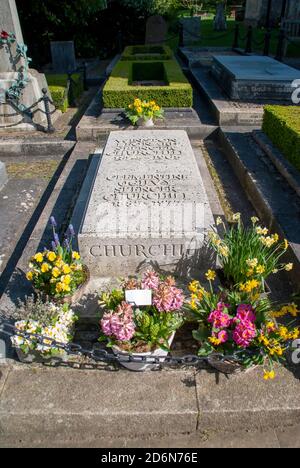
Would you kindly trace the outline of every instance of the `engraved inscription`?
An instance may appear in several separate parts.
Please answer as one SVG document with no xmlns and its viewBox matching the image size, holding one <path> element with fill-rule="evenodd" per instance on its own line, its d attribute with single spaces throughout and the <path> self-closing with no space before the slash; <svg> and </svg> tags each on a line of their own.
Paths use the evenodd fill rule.
<svg viewBox="0 0 300 468">
<path fill-rule="evenodd" d="M 124 140 L 115 140 L 112 151 L 108 155 L 114 158 L 115 161 L 152 161 L 175 160 L 179 160 L 182 154 L 182 144 L 175 138 L 167 138 L 163 139 L 157 138 L 131 138 Z"/>
<path fill-rule="evenodd" d="M 190 255 L 194 253 L 196 249 L 194 248 L 188 248 L 183 244 L 159 244 L 145 245 L 141 244 L 131 245 L 106 245 L 98 244 L 100 245 L 95 245 L 90 248 L 90 254 L 94 257 L 106 257 L 110 258 L 119 257 L 134 257 L 151 258 L 155 258 L 159 256 L 163 257 L 167 257 L 180 258 L 185 254 Z"/>
<path fill-rule="evenodd" d="M 185 192 L 181 190 L 179 192 L 176 188 L 178 183 L 186 181 L 189 177 L 185 174 L 151 174 L 135 175 L 125 174 L 121 175 L 106 176 L 106 181 L 112 184 L 112 188 L 108 190 L 109 193 L 103 197 L 104 201 L 112 203 L 115 207 L 119 204 L 120 200 L 129 204 L 146 201 L 160 204 L 165 203 L 181 203 L 185 201 L 186 197 Z"/>
</svg>

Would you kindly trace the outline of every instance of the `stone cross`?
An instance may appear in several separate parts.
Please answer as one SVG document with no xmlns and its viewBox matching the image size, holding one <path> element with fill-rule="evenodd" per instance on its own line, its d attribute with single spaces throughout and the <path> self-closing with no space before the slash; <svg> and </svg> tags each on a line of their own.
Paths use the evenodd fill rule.
<svg viewBox="0 0 300 468">
<path fill-rule="evenodd" d="M 227 30 L 226 16 L 225 13 L 225 7 L 224 3 L 218 3 L 217 6 L 216 15 L 214 21 L 214 30 L 217 31 L 223 31 Z"/>
</svg>

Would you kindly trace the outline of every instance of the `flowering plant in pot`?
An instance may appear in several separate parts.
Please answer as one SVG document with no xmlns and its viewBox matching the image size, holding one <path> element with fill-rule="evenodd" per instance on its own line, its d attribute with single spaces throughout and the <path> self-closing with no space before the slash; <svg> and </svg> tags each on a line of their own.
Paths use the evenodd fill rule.
<svg viewBox="0 0 300 468">
<path fill-rule="evenodd" d="M 210 286 L 209 290 L 205 289 L 198 281 L 193 281 L 189 286 L 191 293 L 191 299 L 188 307 L 199 324 L 198 329 L 193 332 L 194 338 L 200 342 L 199 355 L 208 357 L 208 362 L 219 371 L 226 373 L 232 373 L 250 368 L 254 366 L 268 364 L 268 369 L 264 369 L 264 379 L 275 378 L 274 363 L 283 363 L 287 360 L 285 353 L 291 340 L 297 339 L 300 335 L 298 328 L 293 328 L 291 324 L 284 327 L 277 324 L 276 319 L 283 311 L 297 313 L 297 308 L 289 306 L 275 313 L 268 298 L 243 291 L 227 290 L 220 287 L 215 292 L 212 285 L 215 276 L 214 272 L 210 271 L 207 275 Z"/>
<path fill-rule="evenodd" d="M 150 101 L 141 101 L 140 99 L 136 98 L 133 103 L 129 104 L 125 111 L 126 117 L 131 121 L 132 125 L 138 125 L 143 126 L 150 127 L 154 125 L 154 119 L 164 119 L 164 111 L 154 100 Z"/>
<path fill-rule="evenodd" d="M 275 274 L 282 270 L 290 271 L 293 267 L 293 263 L 285 263 L 281 261 L 281 257 L 286 253 L 289 244 L 287 240 L 280 241 L 278 234 L 271 234 L 267 228 L 258 225 L 259 218 L 251 217 L 251 225 L 247 227 L 242 222 L 240 213 L 236 213 L 233 217 L 233 222 L 228 229 L 220 217 L 217 220 L 217 225 L 223 227 L 223 232 L 221 236 L 215 231 L 210 232 L 210 244 L 217 254 L 222 267 L 222 273 L 225 286 L 230 287 L 235 287 L 241 291 L 250 293 L 253 289 L 265 292 L 266 279 L 272 274 Z"/>
<path fill-rule="evenodd" d="M 64 350 L 50 346 L 53 340 L 62 344 L 66 344 L 72 341 L 74 333 L 74 327 L 77 317 L 68 304 L 58 305 L 51 302 L 44 303 L 39 297 L 35 302 L 34 297 L 28 297 L 24 302 L 20 302 L 16 308 L 9 316 L 15 320 L 15 327 L 18 331 L 45 337 L 42 341 L 36 337 L 26 337 L 16 334 L 11 337 L 12 344 L 16 349 L 19 359 L 23 362 L 44 361 L 54 357 L 62 359 L 66 359 L 66 354 Z"/>
<path fill-rule="evenodd" d="M 52 217 L 49 219 L 53 229 L 53 235 L 52 248 L 36 253 L 31 259 L 29 265 L 30 269 L 26 275 L 27 279 L 32 282 L 35 289 L 38 293 L 50 298 L 57 302 L 71 302 L 79 299 L 84 290 L 83 286 L 87 283 L 89 274 L 87 269 L 82 263 L 79 253 L 72 248 L 72 242 L 75 235 L 74 230 L 72 225 L 69 226 L 67 234 L 62 244 L 56 231 L 56 220 Z"/>
<path fill-rule="evenodd" d="M 167 356 L 176 331 L 183 323 L 182 309 L 184 298 L 182 290 L 177 287 L 173 277 L 161 278 L 153 270 L 148 270 L 139 278 L 130 278 L 122 283 L 122 287 L 101 295 L 101 303 L 104 307 L 105 311 L 100 322 L 101 334 L 99 341 L 105 341 L 110 348 L 117 354 L 130 354 L 134 356 Z M 147 293 L 147 305 L 139 305 L 125 299 L 130 292 Z M 123 366 L 131 370 L 140 371 L 150 368 L 151 364 L 131 362 L 122 362 Z"/>
</svg>

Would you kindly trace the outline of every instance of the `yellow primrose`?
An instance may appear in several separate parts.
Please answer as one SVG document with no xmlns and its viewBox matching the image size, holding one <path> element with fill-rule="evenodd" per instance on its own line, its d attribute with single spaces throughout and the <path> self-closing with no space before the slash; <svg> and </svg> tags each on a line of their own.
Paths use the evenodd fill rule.
<svg viewBox="0 0 300 468">
<path fill-rule="evenodd" d="M 59 269 L 60 268 L 54 267 L 52 271 L 52 273 L 53 277 L 57 278 L 61 273 Z"/>
<path fill-rule="evenodd" d="M 42 274 L 43 273 L 47 273 L 49 271 L 50 267 L 51 266 L 47 263 L 43 263 L 41 267 Z"/>
<path fill-rule="evenodd" d="M 221 344 L 221 340 L 217 339 L 219 338 L 213 337 L 209 337 L 209 342 L 215 346 L 217 346 Z"/>
<path fill-rule="evenodd" d="M 63 291 L 63 284 L 60 282 L 59 281 L 56 285 L 56 292 L 59 293 Z"/>
<path fill-rule="evenodd" d="M 268 379 L 272 380 L 274 379 L 276 374 L 275 374 L 274 370 L 270 371 L 264 371 L 264 379 L 266 380 L 270 380 Z"/>
<path fill-rule="evenodd" d="M 30 281 L 32 281 L 33 277 L 33 272 L 32 271 L 28 271 L 26 274 L 26 278 Z"/>
<path fill-rule="evenodd" d="M 55 252 L 51 251 L 49 251 L 47 255 L 47 259 L 52 262 L 54 262 L 56 260 L 56 256 Z"/>
<path fill-rule="evenodd" d="M 69 265 L 65 264 L 62 269 L 64 274 L 69 274 L 71 271 L 71 269 Z"/>
<path fill-rule="evenodd" d="M 69 285 L 71 281 L 71 277 L 68 273 L 68 275 L 62 276 L 61 280 L 64 284 Z"/>
<path fill-rule="evenodd" d="M 72 258 L 76 260 L 79 260 L 80 259 L 80 255 L 77 251 L 73 251 L 72 254 Z"/>
<path fill-rule="evenodd" d="M 35 260 L 40 263 L 43 261 L 43 254 L 39 252 L 40 253 L 35 254 L 34 259 Z"/>
</svg>

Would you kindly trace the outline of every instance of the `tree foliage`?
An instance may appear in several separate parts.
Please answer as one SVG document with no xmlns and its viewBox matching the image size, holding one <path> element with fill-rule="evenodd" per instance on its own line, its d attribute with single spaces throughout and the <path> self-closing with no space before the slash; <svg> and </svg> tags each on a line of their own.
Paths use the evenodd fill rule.
<svg viewBox="0 0 300 468">
<path fill-rule="evenodd" d="M 136 10 L 143 14 L 147 15 L 158 14 L 162 15 L 166 15 L 175 10 L 180 6 L 180 0 L 119 0 L 119 2 L 125 6 Z"/>
</svg>

